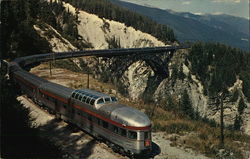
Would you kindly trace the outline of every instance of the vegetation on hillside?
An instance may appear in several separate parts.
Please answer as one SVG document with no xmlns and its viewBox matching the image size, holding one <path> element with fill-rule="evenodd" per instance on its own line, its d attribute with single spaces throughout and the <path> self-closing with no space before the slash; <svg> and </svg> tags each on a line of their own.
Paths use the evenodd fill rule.
<svg viewBox="0 0 250 159">
<path fill-rule="evenodd" d="M 207 43 L 198 42 L 193 45 L 188 56 L 190 63 L 186 65 L 190 64 L 192 73 L 198 76 L 204 86 L 205 86 L 204 93 L 210 96 L 214 96 L 218 93 L 224 91 L 228 88 L 233 86 L 237 79 L 238 78 L 243 81 L 243 88 L 242 90 L 249 102 L 250 100 L 250 54 L 242 51 L 238 49 L 232 48 L 223 44 Z"/>
<path fill-rule="evenodd" d="M 83 49 L 82 43 L 78 40 L 82 38 L 81 37 L 78 33 L 77 25 L 78 23 L 78 17 L 71 14 L 68 9 L 65 8 L 62 1 L 54 1 L 50 0 L 49 3 L 45 1 L 39 3 L 40 7 L 39 8 L 38 17 L 42 24 L 44 22 L 50 25 L 58 31 L 64 38 L 68 40 L 75 46 L 81 49 Z"/>
<path fill-rule="evenodd" d="M 77 24 L 77 15 L 76 17 L 69 13 L 69 11 L 64 8 L 61 1 L 55 2 L 50 1 L 49 3 L 46 1 L 21 0 L 19 1 L 5 1 L 1 2 L 1 23 L 0 27 L 1 31 L 1 59 L 10 58 L 12 59 L 18 57 L 30 55 L 32 54 L 47 53 L 51 51 L 51 47 L 48 41 L 40 36 L 36 31 L 32 25 L 38 24 L 41 28 L 46 23 L 54 27 L 63 37 L 67 39 L 76 46 L 80 48 L 84 46 L 83 44 L 78 42 L 79 38 L 82 38 L 78 35 Z M 48 30 L 46 35 L 51 36 L 51 32 Z"/>
<path fill-rule="evenodd" d="M 39 9 L 39 1 L 27 0 L 19 0 L 17 1 L 1 1 L 1 23 L 0 27 L 1 31 L 1 58 L 3 59 L 8 58 L 12 58 L 30 55 L 33 54 L 45 53 L 51 50 L 48 42 L 44 39 L 40 37 L 34 29 L 33 26 L 35 22 L 38 15 Z"/>
<path fill-rule="evenodd" d="M 63 1 L 67 2 L 80 9 L 86 11 L 90 13 L 97 14 L 100 18 L 104 18 L 117 21 L 124 23 L 128 26 L 130 26 L 134 27 L 134 28 L 150 34 L 165 42 L 169 42 L 169 41 L 173 42 L 177 40 L 176 39 L 174 33 L 172 29 L 165 25 L 160 24 L 153 21 L 149 18 L 145 16 L 139 14 L 113 4 L 107 0 L 65 0 Z"/>
</svg>

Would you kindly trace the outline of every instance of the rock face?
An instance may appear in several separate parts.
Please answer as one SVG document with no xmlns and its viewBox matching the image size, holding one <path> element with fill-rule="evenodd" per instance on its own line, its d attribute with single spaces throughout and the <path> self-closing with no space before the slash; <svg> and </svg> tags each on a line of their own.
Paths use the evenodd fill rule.
<svg viewBox="0 0 250 159">
<path fill-rule="evenodd" d="M 147 87 L 147 81 L 148 81 L 150 77 L 154 76 L 154 72 L 153 71 L 145 62 L 146 61 L 137 61 L 128 67 L 128 68 L 124 73 L 122 77 L 125 86 L 127 86 L 129 96 L 134 100 L 140 98 L 141 96 L 145 91 Z"/>
<path fill-rule="evenodd" d="M 125 24 L 118 22 L 102 18 L 102 19 L 97 16 L 93 14 L 90 14 L 86 12 L 81 10 L 77 12 L 75 8 L 71 5 L 67 3 L 64 3 L 65 8 L 68 8 L 70 12 L 74 15 L 78 13 L 78 19 L 80 22 L 78 25 L 78 34 L 83 38 L 82 40 L 91 44 L 93 48 L 98 49 L 106 49 L 110 47 L 110 43 L 115 42 L 119 46 L 122 48 L 145 47 L 154 46 L 161 46 L 165 45 L 165 44 L 149 34 L 133 29 L 135 28 L 125 26 Z"/>
<path fill-rule="evenodd" d="M 83 70 L 83 66 L 88 68 L 94 76 L 94 77 L 103 81 L 104 82 L 111 82 L 116 85 L 119 92 L 129 96 L 133 100 L 141 99 L 153 101 L 158 104 L 167 103 L 167 97 L 170 96 L 177 102 L 181 99 L 183 93 L 186 89 L 194 111 L 199 113 L 200 116 L 214 120 L 219 124 L 220 111 L 215 111 L 216 105 L 210 105 L 210 103 L 214 103 L 208 96 L 204 94 L 204 88 L 201 82 L 196 76 L 191 74 L 190 69 L 190 65 L 186 57 L 188 54 L 188 50 L 184 50 L 173 53 L 165 53 L 158 55 L 149 55 L 116 57 L 116 58 L 93 57 L 83 58 L 74 62 Z M 91 47 L 95 49 L 103 49 L 119 47 L 125 48 L 140 47 L 165 46 L 165 44 L 149 34 L 143 33 L 131 27 L 126 27 L 124 24 L 117 22 L 99 18 L 95 15 L 82 11 L 78 11 L 72 6 L 64 2 L 64 6 L 73 14 L 78 14 L 78 18 L 79 22 L 78 27 L 78 33 L 83 37 L 82 42 L 91 44 Z M 234 92 L 237 90 L 239 94 L 233 102 L 227 103 L 225 111 L 225 125 L 234 125 L 236 116 L 240 116 L 242 119 L 242 124 L 241 128 L 245 133 L 250 134 L 250 104 L 246 99 L 242 92 L 242 81 L 237 80 L 233 87 L 229 88 L 229 91 Z M 62 38 L 59 33 L 50 26 L 46 28 L 53 31 L 55 36 L 51 38 L 45 37 L 44 30 L 36 26 L 34 26 L 40 35 L 48 39 L 54 51 L 62 51 L 75 50 L 76 48 L 65 39 Z M 242 114 L 239 115 L 238 108 L 241 97 L 247 105 Z"/>
</svg>

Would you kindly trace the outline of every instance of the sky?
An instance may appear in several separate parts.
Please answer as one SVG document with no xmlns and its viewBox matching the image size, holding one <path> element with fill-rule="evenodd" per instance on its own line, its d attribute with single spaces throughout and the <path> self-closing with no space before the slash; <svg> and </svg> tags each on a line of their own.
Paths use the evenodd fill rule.
<svg viewBox="0 0 250 159">
<path fill-rule="evenodd" d="M 121 0 L 123 1 L 149 6 L 155 7 L 163 9 L 170 9 L 174 11 L 181 12 L 190 12 L 196 14 L 227 14 L 235 16 L 242 17 L 249 19 L 249 0 Z"/>
</svg>

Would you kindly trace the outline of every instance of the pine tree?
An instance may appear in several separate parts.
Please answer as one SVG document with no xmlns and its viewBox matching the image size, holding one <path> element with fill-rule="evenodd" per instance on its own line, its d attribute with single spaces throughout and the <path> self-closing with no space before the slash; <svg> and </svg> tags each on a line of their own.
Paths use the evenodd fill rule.
<svg viewBox="0 0 250 159">
<path fill-rule="evenodd" d="M 236 115 L 234 123 L 234 129 L 236 130 L 240 130 L 241 127 L 243 122 L 241 116 L 240 115 Z"/>
<path fill-rule="evenodd" d="M 166 103 L 165 109 L 170 111 L 176 109 L 176 106 L 174 102 L 172 97 L 169 95 L 167 97 L 167 105 Z"/>
<path fill-rule="evenodd" d="M 238 109 L 239 114 L 242 115 L 244 111 L 245 108 L 247 108 L 247 106 L 244 102 L 243 98 L 241 98 L 239 102 Z"/>
<path fill-rule="evenodd" d="M 182 95 L 180 105 L 180 109 L 183 114 L 187 115 L 190 119 L 194 119 L 195 115 L 194 110 L 192 106 L 192 104 L 189 98 L 189 96 L 187 90 L 185 90 Z"/>
</svg>

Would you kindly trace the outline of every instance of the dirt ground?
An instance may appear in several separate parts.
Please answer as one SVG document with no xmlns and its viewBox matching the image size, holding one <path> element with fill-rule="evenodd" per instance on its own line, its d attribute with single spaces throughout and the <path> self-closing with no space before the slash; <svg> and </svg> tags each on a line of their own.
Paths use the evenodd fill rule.
<svg viewBox="0 0 250 159">
<path fill-rule="evenodd" d="M 75 128 L 62 121 L 57 121 L 54 116 L 37 106 L 29 99 L 28 100 L 25 96 L 21 96 L 17 98 L 25 107 L 29 108 L 30 112 L 30 116 L 32 120 L 32 125 L 40 130 L 41 137 L 47 138 L 60 147 L 63 153 L 63 158 L 77 158 L 100 159 L 107 159 L 105 158 L 114 159 L 123 159 L 128 158 L 114 152 L 105 144 L 97 141 L 92 137 L 79 129 L 80 128 Z M 153 149 L 152 158 L 161 159 L 208 159 L 204 155 L 196 153 L 190 149 L 179 147 L 173 146 L 173 145 L 170 139 L 172 137 L 162 132 L 153 132 L 152 135 L 153 145 Z M 82 86 L 82 88 L 86 87 L 87 74 L 75 73 L 68 70 L 55 68 L 52 69 L 52 76 L 50 76 L 49 68 L 43 64 L 32 69 L 31 72 L 41 77 L 53 82 L 72 88 Z M 91 77 L 90 78 L 90 88 L 107 93 L 110 93 L 121 96 L 116 92 L 114 87 L 110 84 L 105 83 L 101 83 Z"/>
</svg>

